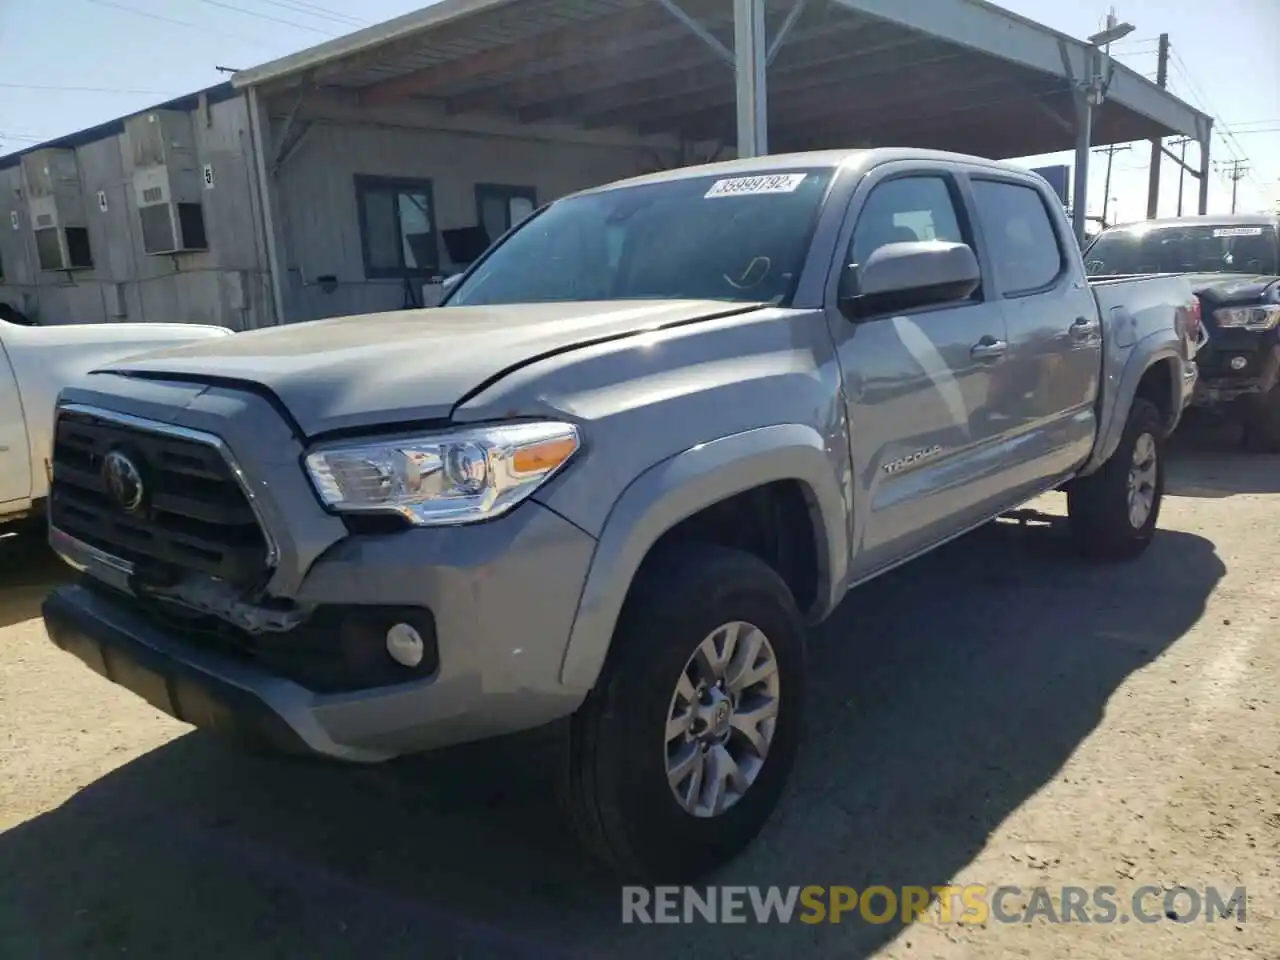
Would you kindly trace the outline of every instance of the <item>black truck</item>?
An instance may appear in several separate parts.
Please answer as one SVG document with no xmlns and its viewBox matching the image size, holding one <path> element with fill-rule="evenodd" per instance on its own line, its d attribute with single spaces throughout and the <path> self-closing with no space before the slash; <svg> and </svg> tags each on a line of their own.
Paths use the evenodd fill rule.
<svg viewBox="0 0 1280 960">
<path fill-rule="evenodd" d="M 1234 215 L 1154 220 L 1113 227 L 1100 233 L 1084 251 L 1089 276 L 1121 276 L 1156 273 L 1179 273 L 1189 277 L 1201 304 L 1203 342 L 1196 356 L 1200 376 L 1191 405 L 1241 423 L 1246 448 L 1272 454 L 1280 450 L 1280 216 Z"/>
</svg>

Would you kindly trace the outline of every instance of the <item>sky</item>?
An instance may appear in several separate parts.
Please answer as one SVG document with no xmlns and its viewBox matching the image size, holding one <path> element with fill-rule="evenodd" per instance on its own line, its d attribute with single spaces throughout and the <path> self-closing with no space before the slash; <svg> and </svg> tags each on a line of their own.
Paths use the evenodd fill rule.
<svg viewBox="0 0 1280 960">
<path fill-rule="evenodd" d="M 0 155 L 137 111 L 171 97 L 182 95 L 226 79 L 215 67 L 247 68 L 426 5 L 422 0 L 363 0 L 357 5 L 335 0 L 0 0 Z M 1137 29 L 1112 48 L 1112 56 L 1139 72 L 1155 77 L 1157 34 L 1169 32 L 1172 46 L 1169 85 L 1175 94 L 1216 118 L 1211 158 L 1216 163 L 1209 194 L 1210 213 L 1230 211 L 1229 161 L 1241 159 L 1247 172 L 1237 185 L 1240 212 L 1280 209 L 1280 2 L 1276 0 L 1119 0 L 1114 12 Z M 1114 153 L 1107 211 L 1111 222 L 1142 219 L 1145 215 L 1149 146 L 1139 143 Z M 1062 0 L 1002 0 L 1003 7 L 1076 37 L 1086 37 L 1099 29 L 1109 7 L 1075 6 Z M 1090 162 L 1090 214 L 1102 213 L 1107 159 L 1104 151 Z M 1172 215 L 1177 207 L 1178 167 L 1167 161 L 1162 164 L 1160 216 Z M 1195 213 L 1197 182 L 1186 177 L 1184 211 Z M 1031 166 L 1070 161 L 1070 153 L 1026 159 Z M 1188 163 L 1198 167 L 1197 146 L 1188 147 Z"/>
</svg>

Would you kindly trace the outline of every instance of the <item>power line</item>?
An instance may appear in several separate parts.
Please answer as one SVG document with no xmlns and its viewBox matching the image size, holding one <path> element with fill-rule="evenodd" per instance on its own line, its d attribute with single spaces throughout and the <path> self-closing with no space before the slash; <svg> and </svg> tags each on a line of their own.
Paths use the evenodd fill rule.
<svg viewBox="0 0 1280 960">
<path fill-rule="evenodd" d="M 1170 47 L 1174 65 L 1196 95 L 1206 111 L 1216 118 L 1215 130 L 1219 131 L 1220 138 L 1232 153 L 1233 158 L 1248 161 L 1248 154 L 1236 139 L 1229 125 L 1223 120 L 1221 112 L 1214 109 L 1208 98 L 1191 75 L 1189 69 L 1176 49 Z M 1257 189 L 1262 190 L 1261 186 L 1252 175 L 1250 169 L 1249 176 Z"/>
<path fill-rule="evenodd" d="M 196 0 L 200 2 L 215 7 L 258 18 L 267 21 L 317 33 L 332 37 L 339 36 L 331 31 L 256 11 L 250 10 L 217 0 Z"/>
<path fill-rule="evenodd" d="M 261 2 L 283 9 L 342 24 L 354 26 L 365 26 L 368 22 L 319 5 L 309 3 L 302 0 L 261 0 Z"/>
<path fill-rule="evenodd" d="M 212 35 L 257 45 L 264 45 L 262 40 L 225 32 L 212 30 L 193 22 L 171 17 L 142 10 L 110 0 L 86 0 L 86 2 L 128 13 L 137 16 L 173 25 L 197 30 L 206 35 Z"/>
<path fill-rule="evenodd" d="M 1213 131 L 1232 158 L 1231 165 L 1232 175 L 1225 175 L 1223 166 L 1215 164 L 1215 170 L 1222 185 L 1231 189 L 1233 210 L 1235 206 L 1239 180 L 1245 176 L 1260 195 L 1266 195 L 1266 190 L 1253 174 L 1253 165 L 1249 163 L 1249 155 L 1230 126 L 1222 120 L 1219 111 L 1215 110 L 1203 91 L 1191 76 L 1188 68 L 1176 51 L 1172 51 L 1174 59 L 1173 64 L 1187 84 L 1200 106 L 1216 120 Z"/>
<path fill-rule="evenodd" d="M 67 92 L 84 92 L 114 94 L 147 95 L 168 97 L 182 95 L 169 91 L 163 91 L 140 89 L 115 88 L 80 86 L 43 85 L 0 83 L 0 88 L 13 89 Z"/>
<path fill-rule="evenodd" d="M 1229 175 L 1232 184 L 1231 207 L 1231 213 L 1235 215 L 1237 208 L 1237 190 L 1238 182 L 1246 176 L 1250 171 L 1248 167 L 1243 165 L 1241 160 L 1238 159 L 1233 161 L 1231 173 Z"/>
</svg>

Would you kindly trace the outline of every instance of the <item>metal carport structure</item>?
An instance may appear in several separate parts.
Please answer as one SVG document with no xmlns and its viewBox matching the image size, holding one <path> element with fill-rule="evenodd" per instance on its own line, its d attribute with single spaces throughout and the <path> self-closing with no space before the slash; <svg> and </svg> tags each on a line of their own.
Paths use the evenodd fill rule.
<svg viewBox="0 0 1280 960">
<path fill-rule="evenodd" d="M 527 125 L 566 121 L 589 129 L 617 127 L 670 136 L 675 144 L 710 143 L 735 146 L 739 155 L 861 145 L 924 146 L 994 157 L 1015 157 L 1075 148 L 1077 229 L 1082 231 L 1089 146 L 1184 135 L 1201 143 L 1200 210 L 1206 209 L 1210 119 L 1140 75 L 1103 57 L 1098 48 L 979 0 L 443 0 L 435 5 L 234 75 L 233 84 L 249 91 L 256 121 L 258 97 L 295 97 L 291 117 L 309 91 L 323 90 L 368 113 L 424 101 L 449 114 L 496 114 Z M 260 149 L 259 171 L 265 190 L 268 170 Z"/>
</svg>

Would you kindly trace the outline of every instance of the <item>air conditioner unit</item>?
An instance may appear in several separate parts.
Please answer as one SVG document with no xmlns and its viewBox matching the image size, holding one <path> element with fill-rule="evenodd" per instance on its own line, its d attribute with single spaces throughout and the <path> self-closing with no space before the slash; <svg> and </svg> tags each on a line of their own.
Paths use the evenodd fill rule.
<svg viewBox="0 0 1280 960">
<path fill-rule="evenodd" d="M 28 214 L 35 238 L 39 265 L 42 270 L 51 271 L 90 269 L 93 265 L 81 183 L 75 151 L 68 149 L 48 149 L 25 155 L 22 159 L 22 165 Z"/>
<path fill-rule="evenodd" d="M 196 158 L 193 127 L 190 114 L 180 111 L 153 111 L 127 119 L 126 135 L 130 144 L 134 163 L 133 186 L 141 221 L 144 253 L 156 255 L 208 250 L 201 198 L 202 186 Z"/>
</svg>

